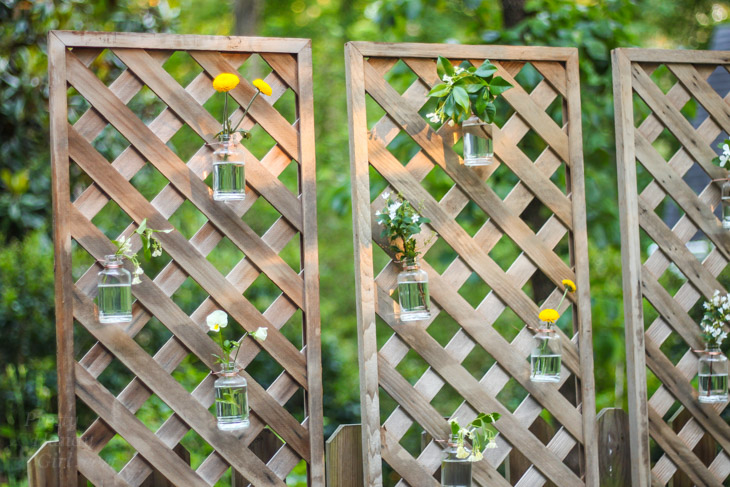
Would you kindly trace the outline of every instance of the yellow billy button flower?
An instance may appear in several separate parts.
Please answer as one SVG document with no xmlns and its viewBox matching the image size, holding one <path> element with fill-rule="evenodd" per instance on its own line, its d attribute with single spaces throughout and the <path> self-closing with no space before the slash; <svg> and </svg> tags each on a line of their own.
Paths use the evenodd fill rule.
<svg viewBox="0 0 730 487">
<path fill-rule="evenodd" d="M 239 84 L 240 80 L 238 76 L 234 74 L 230 73 L 222 73 L 214 78 L 213 82 L 213 86 L 216 91 L 221 92 L 227 92 L 235 88 Z"/>
<path fill-rule="evenodd" d="M 577 288 L 575 284 L 572 280 L 568 279 L 564 279 L 563 281 L 562 279 L 562 283 L 565 287 L 567 291 L 568 290 L 571 292 L 575 292 Z"/>
<path fill-rule="evenodd" d="M 270 96 L 271 96 L 273 92 L 272 89 L 269 84 L 267 84 L 264 80 L 260 79 L 255 79 L 252 83 L 259 91 L 265 95 Z"/>
<path fill-rule="evenodd" d="M 554 309 L 543 309 L 539 314 L 539 319 L 544 322 L 554 323 L 558 320 L 560 316 L 558 312 Z"/>
</svg>

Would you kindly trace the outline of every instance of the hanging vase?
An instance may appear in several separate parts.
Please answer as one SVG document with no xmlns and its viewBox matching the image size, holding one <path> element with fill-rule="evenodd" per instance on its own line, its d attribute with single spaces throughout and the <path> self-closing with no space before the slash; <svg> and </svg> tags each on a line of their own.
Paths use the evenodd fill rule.
<svg viewBox="0 0 730 487">
<path fill-rule="evenodd" d="M 531 355 L 531 373 L 530 380 L 534 382 L 559 382 L 561 371 L 561 344 L 559 335 L 556 333 L 555 324 L 548 322 L 542 322 L 541 327 L 534 336 L 534 346 Z"/>
<path fill-rule="evenodd" d="M 418 266 L 417 259 L 413 257 L 404 260 L 404 270 L 398 274 L 397 278 L 400 310 L 400 320 L 405 322 L 423 320 L 430 318 L 430 299 L 428 287 L 428 274 Z"/>
<path fill-rule="evenodd" d="M 132 321 L 132 314 L 131 273 L 122 267 L 123 257 L 119 255 L 107 255 L 103 263 L 104 269 L 98 273 L 98 295 L 97 299 L 98 319 L 100 323 L 116 323 Z"/>
<path fill-rule="evenodd" d="M 241 136 L 238 132 L 231 134 L 222 133 L 218 135 L 218 142 L 210 143 L 214 151 L 212 156 L 214 200 L 221 201 L 243 200 L 245 196 L 245 152 L 240 142 Z"/>
<path fill-rule="evenodd" d="M 714 347 L 706 346 L 705 351 L 702 353 L 698 363 L 698 375 L 699 391 L 698 400 L 702 403 L 715 403 L 719 402 L 723 403 L 728 400 L 728 366 L 726 356 L 721 352 L 719 347 Z"/>
<path fill-rule="evenodd" d="M 247 380 L 238 374 L 239 369 L 234 362 L 228 362 L 220 365 L 222 366 L 219 378 L 214 383 L 217 424 L 218 430 L 230 431 L 243 429 L 249 427 L 249 412 L 247 394 Z"/>
<path fill-rule="evenodd" d="M 721 193 L 722 215 L 722 225 L 725 230 L 730 230 L 730 179 L 723 182 L 721 189 Z"/>
<path fill-rule="evenodd" d="M 463 157 L 465 166 L 481 166 L 490 165 L 493 161 L 494 150 L 493 147 L 493 128 L 492 124 L 484 122 L 476 116 L 473 116 L 462 123 L 463 139 Z"/>
<path fill-rule="evenodd" d="M 442 456 L 441 471 L 441 487 L 472 487 L 472 462 L 468 459 L 471 455 L 471 451 L 465 444 L 464 450 L 460 456 L 465 458 L 459 458 L 458 445 L 457 447 L 458 435 L 452 434 L 446 448 L 443 452 Z"/>
</svg>

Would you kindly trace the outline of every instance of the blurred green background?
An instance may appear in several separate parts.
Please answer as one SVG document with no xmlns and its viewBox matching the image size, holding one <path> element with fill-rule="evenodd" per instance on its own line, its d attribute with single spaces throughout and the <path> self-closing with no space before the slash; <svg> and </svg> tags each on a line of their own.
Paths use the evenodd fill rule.
<svg viewBox="0 0 730 487">
<path fill-rule="evenodd" d="M 25 461 L 44 441 L 55 438 L 55 342 L 48 136 L 46 33 L 52 29 L 156 32 L 312 38 L 313 46 L 321 280 L 326 438 L 339 424 L 359 422 L 357 351 L 349 176 L 348 133 L 343 45 L 350 40 L 568 46 L 580 48 L 581 77 L 597 395 L 598 408 L 625 405 L 623 322 L 610 54 L 614 47 L 706 48 L 714 27 L 728 20 L 729 4 L 708 0 L 252 0 L 115 0 L 91 2 L 80 0 L 36 1 L 0 0 L 0 12 L 0 332 L 0 485 L 26 485 Z M 93 221 L 111 238 L 129 222 L 115 205 L 108 205 Z M 206 221 L 188 202 L 172 218 L 173 224 L 189 237 Z M 154 318 L 135 340 L 153 353 L 171 336 Z M 192 312 L 206 295 L 190 278 L 172 298 L 188 313 Z M 207 373 L 197 360 L 187 359 L 174 374 L 187 387 L 194 387 Z M 147 121 L 161 111 L 161 104 L 148 89 L 129 105 Z M 130 458 L 131 449 L 117 436 L 101 453 L 118 470 Z M 117 362 L 99 378 L 114 394 L 127 384 L 132 375 Z M 127 145 L 114 130 L 106 130 L 95 143 L 98 150 L 111 159 Z M 225 273 L 241 256 L 227 240 L 208 258 Z M 132 180 L 146 194 L 155 194 L 166 183 L 156 171 L 146 168 Z M 154 395 L 137 416 L 154 426 L 171 413 Z M 200 71 L 191 70 L 188 60 L 173 57 L 164 67 L 184 85 Z M 262 202 L 247 222 L 259 233 L 269 227 L 276 214 Z M 262 309 L 274 298 L 276 289 L 264 281 L 245 296 Z M 183 440 L 196 467 L 211 449 L 192 433 Z M 189 154 L 201 141 L 183 130 L 168 143 L 180 154 Z M 112 80 L 123 67 L 113 56 L 102 56 L 95 66 L 104 80 Z M 253 375 L 266 387 L 277 375 L 261 360 L 252 364 Z M 389 73 L 389 81 L 401 91 L 414 79 L 401 65 Z M 424 370 L 424 363 L 410 353 L 398 369 L 412 378 Z M 260 131 L 255 133 L 251 151 L 260 158 L 273 143 Z M 86 109 L 87 104 L 71 90 L 69 101 L 72 123 Z M 269 69 L 259 59 L 240 72 L 249 79 L 266 75 Z M 81 249 L 73 251 L 76 279 L 92 262 Z M 405 160 L 413 151 L 410 141 L 397 139 L 389 148 Z M 508 175 L 491 180 L 501 197 L 515 183 Z M 473 230 L 479 227 L 478 210 L 468 208 L 461 223 Z M 676 142 L 669 136 L 655 144 L 665 157 L 676 151 Z M 166 254 L 159 261 L 142 264 L 152 277 L 170 260 Z M 294 116 L 292 95 L 276 104 L 289 120 Z M 72 173 L 75 196 L 89 183 L 79 170 Z M 216 96 L 205 105 L 220 121 L 221 99 Z M 491 253 L 495 259 L 515 259 L 515 249 L 505 248 Z M 515 320 L 506 313 L 495 324 L 504 334 Z M 301 485 L 305 472 L 300 465 L 287 481 L 292 485 Z M 79 426 L 87 426 L 94 416 L 83 407 L 79 409 Z M 519 81 L 534 86 L 538 80 L 534 72 L 524 70 Z M 675 289 L 684 281 L 667 273 L 661 283 Z M 92 339 L 79 332 L 77 343 L 80 353 L 88 349 Z M 526 152 L 540 150 L 540 140 L 527 138 L 523 145 Z M 445 396 L 439 409 L 453 410 L 459 400 Z M 448 189 L 448 181 L 430 181 L 438 194 Z M 521 394 L 507 392 L 502 401 L 517 404 Z M 296 258 L 296 244 L 282 253 L 287 262 Z M 666 69 L 653 74 L 658 83 L 668 83 Z M 450 261 L 449 249 L 436 250 L 445 266 Z M 285 326 L 285 334 L 297 343 L 296 328 Z M 369 122 L 377 120 L 379 108 L 370 107 Z M 447 340 L 453 327 L 445 326 L 439 341 Z M 283 182 L 293 184 L 295 175 L 284 173 Z M 291 412 L 301 417 L 301 407 L 294 405 Z M 691 117 L 694 108 L 690 102 L 684 112 Z M 484 296 L 476 288 L 469 300 Z"/>
</svg>

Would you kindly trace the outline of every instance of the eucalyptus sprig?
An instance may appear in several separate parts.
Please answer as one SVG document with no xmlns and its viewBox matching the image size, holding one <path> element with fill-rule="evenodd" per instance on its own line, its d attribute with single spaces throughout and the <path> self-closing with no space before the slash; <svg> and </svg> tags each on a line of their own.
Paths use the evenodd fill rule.
<svg viewBox="0 0 730 487">
<path fill-rule="evenodd" d="M 465 427 L 460 426 L 457 418 L 450 419 L 451 434 L 457 436 L 457 458 L 463 459 L 467 458 L 473 462 L 483 459 L 483 450 L 497 448 L 496 440 L 496 432 L 491 424 L 497 421 L 501 415 L 497 413 L 480 413 L 475 420 L 474 420 Z M 472 447 L 471 454 L 466 450 L 465 445 L 466 437 L 470 440 Z"/>
<path fill-rule="evenodd" d="M 711 300 L 706 301 L 703 305 L 705 313 L 701 322 L 700 326 L 703 332 L 703 337 L 708 347 L 713 348 L 719 348 L 724 340 L 727 336 L 727 332 L 723 330 L 724 326 L 730 323 L 730 294 L 721 296 L 719 290 L 716 290 Z"/>
<path fill-rule="evenodd" d="M 442 123 L 448 119 L 450 125 L 459 124 L 470 117 L 472 113 L 485 122 L 492 123 L 496 112 L 494 101 L 497 97 L 512 87 L 511 83 L 499 76 L 495 76 L 498 68 L 487 59 L 477 68 L 465 61 L 455 68 L 448 59 L 439 56 L 437 65 L 438 73 L 443 82 L 433 87 L 427 96 L 438 99 L 436 111 L 426 115 L 432 123 Z"/>
<path fill-rule="evenodd" d="M 420 216 L 416 209 L 408 201 L 399 196 L 392 199 L 390 193 L 386 192 L 381 197 L 385 200 L 385 208 L 376 212 L 377 223 L 384 225 L 380 237 L 387 238 L 390 243 L 390 250 L 394 252 L 397 258 L 406 259 L 413 259 L 420 253 L 416 248 L 416 240 L 412 236 L 420 233 L 422 224 L 431 222 L 428 218 Z"/>
<path fill-rule="evenodd" d="M 213 354 L 216 359 L 216 363 L 227 364 L 231 362 L 230 357 L 233 351 L 236 350 L 236 353 L 232 361 L 235 362 L 239 353 L 241 344 L 244 338 L 250 334 L 255 339 L 259 341 L 265 341 L 269 330 L 265 327 L 260 327 L 255 331 L 251 333 L 247 332 L 237 341 L 233 340 L 224 339 L 222 329 L 228 326 L 228 314 L 221 310 L 215 310 L 206 317 L 206 323 L 210 331 L 218 333 L 218 340 L 222 351 L 222 355 Z"/>
<path fill-rule="evenodd" d="M 173 229 L 162 230 L 158 230 L 147 227 L 147 219 L 145 218 L 134 232 L 135 234 L 139 235 L 142 243 L 143 254 L 146 260 L 150 260 L 154 257 L 158 257 L 162 255 L 162 246 L 160 242 L 154 235 L 154 233 L 169 233 Z M 116 254 L 131 261 L 134 267 L 132 284 L 138 284 L 142 282 L 139 278 L 144 272 L 142 268 L 136 252 L 132 252 L 131 247 L 131 237 L 127 238 L 122 235 L 119 239 L 111 241 L 117 246 Z"/>
</svg>

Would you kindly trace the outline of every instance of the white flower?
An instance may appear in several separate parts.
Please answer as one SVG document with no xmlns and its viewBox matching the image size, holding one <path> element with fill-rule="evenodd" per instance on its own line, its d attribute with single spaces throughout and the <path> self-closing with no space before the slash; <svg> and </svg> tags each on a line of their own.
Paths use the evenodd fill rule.
<svg viewBox="0 0 730 487">
<path fill-rule="evenodd" d="M 414 214 L 412 217 L 412 219 L 413 223 L 417 223 L 420 219 L 420 218 L 418 214 Z"/>
<path fill-rule="evenodd" d="M 498 446 L 494 438 L 490 438 L 486 446 L 485 445 L 485 449 L 494 449 L 498 448 Z"/>
<path fill-rule="evenodd" d="M 706 309 L 706 310 L 710 308 L 710 304 L 707 302 L 706 301 L 703 305 L 704 309 Z"/>
<path fill-rule="evenodd" d="M 395 218 L 397 209 L 401 207 L 402 206 L 402 202 L 401 201 L 397 201 L 388 207 L 389 215 L 390 218 L 393 219 Z"/>
<path fill-rule="evenodd" d="M 144 274 L 144 272 L 142 268 L 140 267 L 136 267 L 134 271 L 135 276 L 136 275 L 140 275 Z"/>
<path fill-rule="evenodd" d="M 209 331 L 213 331 L 217 332 L 220 331 L 220 328 L 225 328 L 228 323 L 228 314 L 221 310 L 217 310 L 207 315 L 206 322 L 209 328 Z"/>
<path fill-rule="evenodd" d="M 131 283 L 133 285 L 142 283 L 141 282 L 141 281 L 137 275 L 135 275 Z"/>
<path fill-rule="evenodd" d="M 475 450 L 472 454 L 471 458 L 469 459 L 472 463 L 473 462 L 479 461 L 483 459 L 483 455 L 481 451 L 477 450 Z"/>
<path fill-rule="evenodd" d="M 434 113 L 430 113 L 425 116 L 429 119 L 429 121 L 433 123 L 437 123 L 440 122 L 440 117 L 438 114 Z"/>
<path fill-rule="evenodd" d="M 447 83 L 451 83 L 453 78 L 452 77 L 447 75 L 448 74 L 444 74 L 442 80 Z"/>
<path fill-rule="evenodd" d="M 381 196 L 381 197 L 383 200 L 387 200 L 390 196 L 390 192 L 385 191 Z"/>
<path fill-rule="evenodd" d="M 719 290 L 715 290 L 714 294 L 712 295 L 714 296 L 718 296 L 720 295 L 720 291 Z"/>
<path fill-rule="evenodd" d="M 456 454 L 457 458 L 462 459 L 466 458 L 469 456 L 469 452 L 464 448 L 463 444 L 462 444 L 457 447 L 457 452 Z"/>
<path fill-rule="evenodd" d="M 123 245 L 125 243 L 126 237 L 123 235 L 119 237 L 117 241 L 120 245 Z"/>
<path fill-rule="evenodd" d="M 255 339 L 261 341 L 265 341 L 267 337 L 268 331 L 269 330 L 265 327 L 260 327 L 250 335 Z"/>
<path fill-rule="evenodd" d="M 152 257 L 158 257 L 162 255 L 162 252 L 160 248 L 153 250 L 151 254 Z"/>
<path fill-rule="evenodd" d="M 719 299 L 721 299 L 717 296 L 715 296 L 712 301 L 712 304 L 717 307 L 720 304 Z"/>
<path fill-rule="evenodd" d="M 458 74 L 456 75 L 463 73 L 465 71 L 464 68 L 460 67 L 456 67 L 455 70 L 455 74 Z"/>
<path fill-rule="evenodd" d="M 448 122 L 448 125 L 452 127 L 456 124 L 454 122 L 451 118 Z"/>
</svg>

